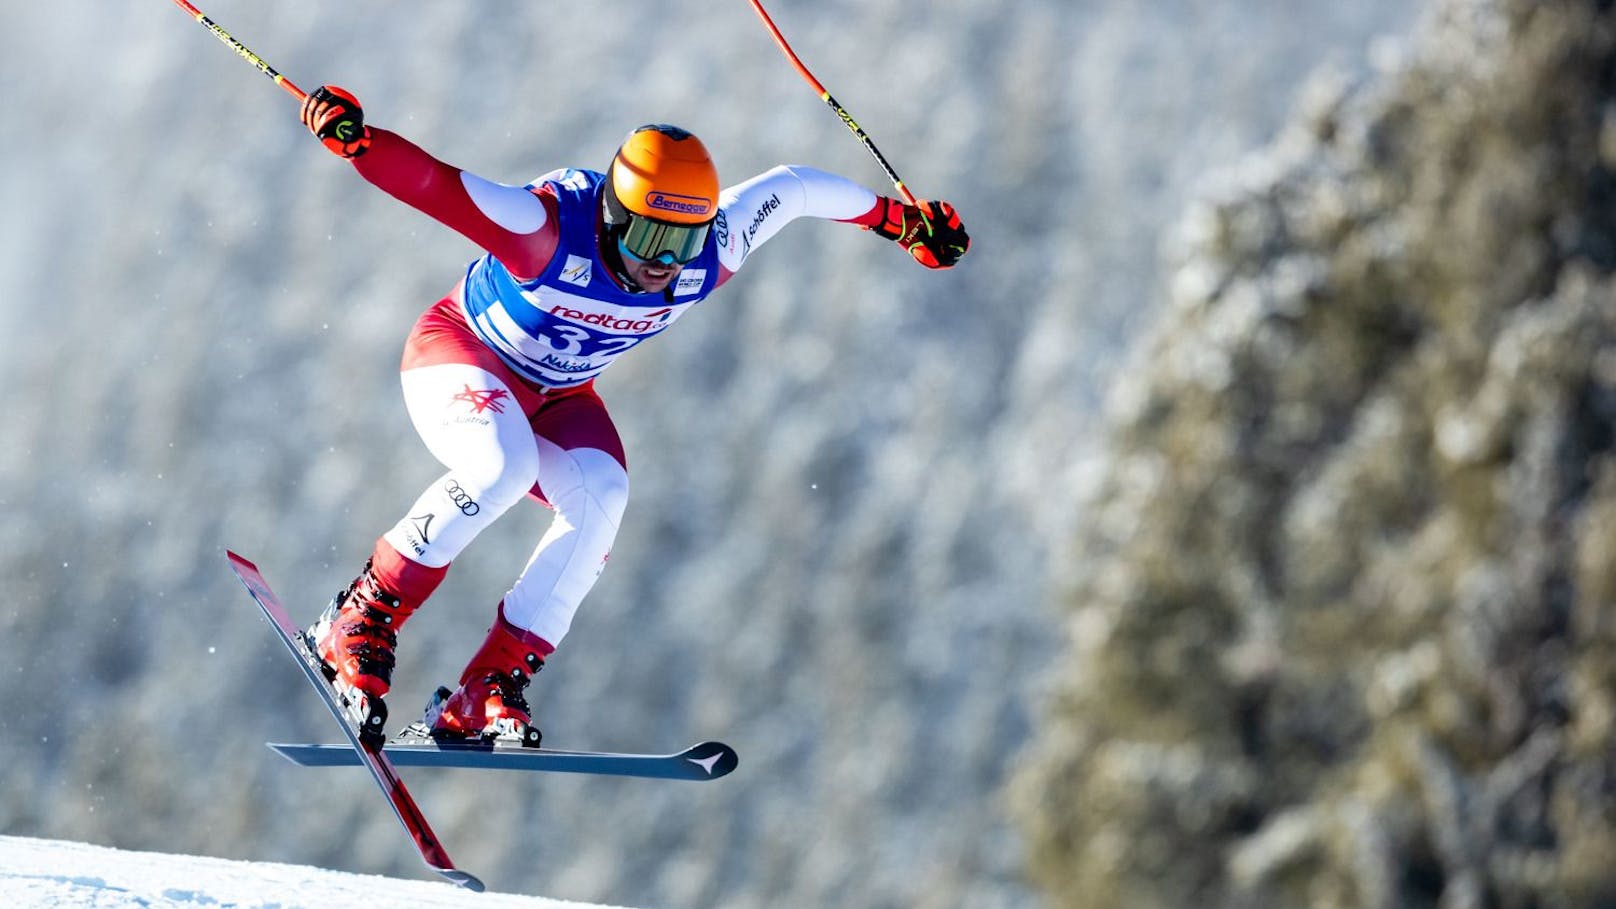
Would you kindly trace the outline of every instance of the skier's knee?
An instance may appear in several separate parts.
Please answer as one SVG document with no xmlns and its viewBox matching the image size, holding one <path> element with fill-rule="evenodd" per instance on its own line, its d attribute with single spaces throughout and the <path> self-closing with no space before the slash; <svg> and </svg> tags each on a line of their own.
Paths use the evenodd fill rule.
<svg viewBox="0 0 1616 909">
<path fill-rule="evenodd" d="M 601 457 L 591 459 L 604 462 L 586 467 L 583 472 L 585 492 L 591 502 L 603 512 L 614 524 L 618 524 L 626 508 L 629 492 L 629 483 L 627 474 L 613 458 L 599 451 L 586 450 L 577 454 L 592 454 Z"/>
<path fill-rule="evenodd" d="M 582 448 L 566 450 L 541 442 L 541 466 L 538 483 L 532 491 L 561 515 L 576 524 L 586 508 L 605 514 L 615 524 L 620 518 L 626 505 L 628 493 L 628 478 L 625 470 L 614 456 L 598 449 Z"/>
<path fill-rule="evenodd" d="M 575 494 L 560 497 L 567 501 L 553 503 L 564 515 L 569 511 L 589 512 L 593 511 L 606 518 L 614 529 L 619 524 L 628 500 L 629 484 L 626 472 L 613 456 L 595 449 L 577 449 L 569 452 L 577 483 Z M 582 518 L 583 513 L 573 517 Z"/>
<path fill-rule="evenodd" d="M 501 452 L 497 458 L 492 458 L 474 468 L 455 471 L 457 477 L 480 505 L 498 512 L 502 512 L 521 500 L 532 484 L 538 468 L 537 453 L 517 451 L 513 452 Z"/>
</svg>

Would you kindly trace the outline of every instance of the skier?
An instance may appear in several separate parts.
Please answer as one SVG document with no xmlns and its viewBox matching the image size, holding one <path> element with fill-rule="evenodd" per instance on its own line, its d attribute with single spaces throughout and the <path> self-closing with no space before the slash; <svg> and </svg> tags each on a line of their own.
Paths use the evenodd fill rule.
<svg viewBox="0 0 1616 909">
<path fill-rule="evenodd" d="M 629 493 L 625 451 L 593 380 L 618 357 L 662 331 L 732 276 L 749 256 L 791 220 L 805 216 L 853 223 L 893 240 L 928 268 L 950 268 L 966 253 L 970 241 L 953 206 L 934 200 L 911 206 L 834 175 L 803 166 L 780 166 L 724 190 L 704 144 L 688 132 L 668 125 L 642 125 L 627 136 L 605 172 L 557 169 L 522 187 L 496 183 L 444 163 L 393 132 L 366 124 L 354 94 L 326 85 L 307 95 L 300 118 L 330 151 L 349 160 L 365 180 L 467 237 L 486 253 L 472 262 L 451 292 L 423 313 L 405 343 L 400 382 L 412 423 L 429 450 L 447 469 L 377 541 L 360 575 L 336 597 L 309 633 L 342 687 L 378 711 L 389 688 L 398 631 L 442 581 L 449 566 L 472 539 L 526 495 L 552 508 L 555 516 L 524 569 L 496 607 L 492 626 L 460 676 L 459 688 L 429 707 L 426 723 L 436 738 L 518 739 L 528 746 L 540 742 L 523 691 L 561 641 L 608 558 Z"/>
</svg>

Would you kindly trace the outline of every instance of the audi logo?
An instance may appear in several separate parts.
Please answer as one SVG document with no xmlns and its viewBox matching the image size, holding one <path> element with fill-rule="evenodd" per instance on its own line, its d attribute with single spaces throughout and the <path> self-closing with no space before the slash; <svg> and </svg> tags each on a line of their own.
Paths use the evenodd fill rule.
<svg viewBox="0 0 1616 909">
<path fill-rule="evenodd" d="M 445 484 L 443 488 L 457 508 L 466 516 L 474 516 L 480 512 L 480 506 L 455 480 L 450 479 Z"/>
</svg>

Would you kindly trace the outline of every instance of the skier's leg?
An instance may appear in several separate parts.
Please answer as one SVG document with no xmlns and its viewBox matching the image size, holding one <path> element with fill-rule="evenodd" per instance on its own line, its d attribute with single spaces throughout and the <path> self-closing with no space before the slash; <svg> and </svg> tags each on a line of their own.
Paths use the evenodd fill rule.
<svg viewBox="0 0 1616 909">
<path fill-rule="evenodd" d="M 406 404 L 420 437 L 449 471 L 431 483 L 399 521 L 376 542 L 370 560 L 352 584 L 336 598 L 314 633 L 320 654 L 335 670 L 342 682 L 377 698 L 389 691 L 398 630 L 444 579 L 449 564 L 472 539 L 526 494 L 538 473 L 538 447 L 525 417 L 501 379 L 474 365 L 449 363 L 409 369 L 402 376 Z"/>
<path fill-rule="evenodd" d="M 450 563 L 478 533 L 523 496 L 537 475 L 537 448 L 525 414 L 536 405 L 537 393 L 508 372 L 500 361 L 469 332 L 453 294 L 424 313 L 407 340 L 401 379 L 406 405 L 423 442 L 449 470 L 424 491 L 402 518 L 375 543 L 371 557 L 356 580 L 337 596 L 314 630 L 320 653 L 344 683 L 377 697 L 388 691 L 398 628 L 440 584 Z"/>
<path fill-rule="evenodd" d="M 501 603 L 484 642 L 463 671 L 459 688 L 447 699 L 433 725 L 438 734 L 464 736 L 517 732 L 529 746 L 539 741 L 523 691 L 568 630 L 579 605 L 594 584 L 607 559 L 627 501 L 628 483 L 621 442 L 603 404 L 592 389 L 583 389 L 547 404 L 532 420 L 539 457 L 538 481 L 531 492 L 555 511 L 554 518 L 527 565 Z"/>
<path fill-rule="evenodd" d="M 540 412 L 533 421 L 539 455 L 538 483 L 532 492 L 556 512 L 552 524 L 535 549 L 525 569 L 505 597 L 504 614 L 512 625 L 535 635 L 552 647 L 558 645 L 569 629 L 578 608 L 605 566 L 628 501 L 629 484 L 622 444 L 603 402 L 592 390 L 569 397 Z"/>
<path fill-rule="evenodd" d="M 575 613 L 605 567 L 627 502 L 629 487 L 627 474 L 622 465 L 605 452 L 594 448 L 567 449 L 541 438 L 539 481 L 545 499 L 553 508 L 556 515 L 519 578 L 505 596 L 504 612 L 511 624 L 530 632 L 555 647 L 569 631 Z"/>
<path fill-rule="evenodd" d="M 383 539 L 410 560 L 430 568 L 444 568 L 483 530 L 523 497 L 539 473 L 538 447 L 526 417 L 504 380 L 479 366 L 455 362 L 407 369 L 401 376 L 406 404 L 418 435 L 448 472 L 434 481 Z"/>
</svg>

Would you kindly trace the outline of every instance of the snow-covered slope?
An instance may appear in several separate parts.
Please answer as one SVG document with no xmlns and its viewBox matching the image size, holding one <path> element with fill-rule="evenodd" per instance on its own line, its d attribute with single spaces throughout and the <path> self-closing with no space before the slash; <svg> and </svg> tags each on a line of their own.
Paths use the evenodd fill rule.
<svg viewBox="0 0 1616 909">
<path fill-rule="evenodd" d="M 73 842 L 0 836 L 0 905 L 10 909 L 172 909 L 205 906 L 226 906 L 238 909 L 350 909 L 359 905 L 371 909 L 458 909 L 556 909 L 596 905 L 498 893 L 472 893 L 444 883 L 404 880 L 331 871 L 305 866 L 126 851 Z"/>
</svg>

